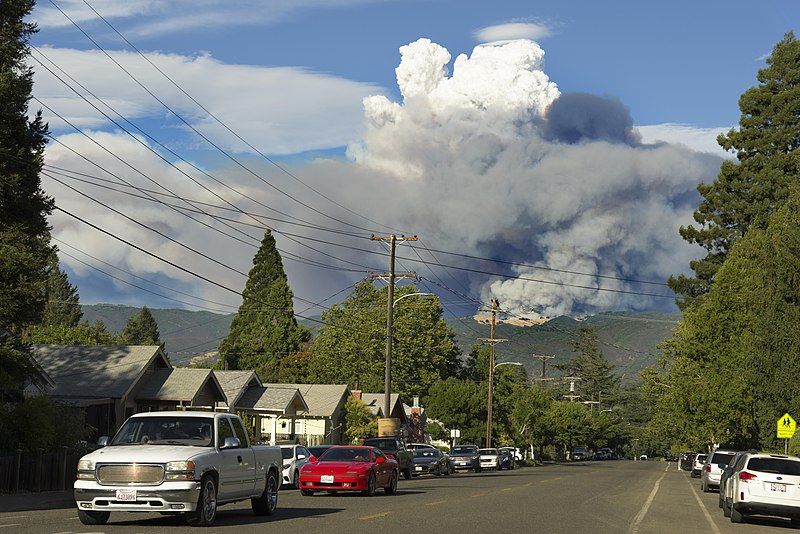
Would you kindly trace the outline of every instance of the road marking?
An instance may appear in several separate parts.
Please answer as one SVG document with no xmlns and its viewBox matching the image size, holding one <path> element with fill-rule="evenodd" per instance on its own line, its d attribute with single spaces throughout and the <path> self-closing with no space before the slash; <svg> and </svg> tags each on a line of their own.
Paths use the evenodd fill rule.
<svg viewBox="0 0 800 534">
<path fill-rule="evenodd" d="M 656 482 L 652 490 L 642 508 L 634 519 L 634 520 L 628 532 L 634 534 L 638 532 L 639 528 L 651 505 L 660 486 L 660 484 L 667 472 L 668 466 Z"/>
<path fill-rule="evenodd" d="M 714 522 L 710 514 L 691 481 L 689 483 L 691 490 L 694 495 L 714 533 L 716 534 L 720 534 L 720 531 Z"/>
<path fill-rule="evenodd" d="M 477 493 L 470 496 L 472 497 L 479 497 L 487 495 L 487 492 L 481 492 L 479 493 Z"/>
<path fill-rule="evenodd" d="M 0 525 L 0 528 L 11 527 L 19 526 L 22 524 L 3 524 L 5 525 Z"/>
<path fill-rule="evenodd" d="M 437 500 L 439 501 L 434 501 L 424 504 L 427 506 L 433 506 L 445 503 L 448 502 L 445 500 Z"/>
<path fill-rule="evenodd" d="M 22 515 L 20 516 L 0 516 L 0 520 L 20 519 L 30 517 L 26 515 Z"/>
<path fill-rule="evenodd" d="M 382 512 L 374 514 L 370 515 L 364 516 L 359 517 L 360 520 L 368 520 L 380 518 L 385 517 L 391 514 L 393 512 Z"/>
<path fill-rule="evenodd" d="M 506 487 L 508 488 L 504 488 L 500 491 L 504 492 L 508 492 L 511 491 L 516 488 L 510 487 Z"/>
</svg>

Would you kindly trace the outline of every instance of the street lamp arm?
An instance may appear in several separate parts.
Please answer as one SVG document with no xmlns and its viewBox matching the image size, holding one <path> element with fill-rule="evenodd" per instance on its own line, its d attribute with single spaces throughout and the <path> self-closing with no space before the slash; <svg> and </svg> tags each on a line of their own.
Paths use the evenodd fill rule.
<svg viewBox="0 0 800 534">
<path fill-rule="evenodd" d="M 522 363 L 518 362 L 500 362 L 494 366 L 494 369 L 502 365 L 512 365 L 525 367 L 524 366 Z"/>
<path fill-rule="evenodd" d="M 393 305 L 393 306 L 397 305 L 397 303 L 405 298 L 413 296 L 436 296 L 436 295 L 432 293 L 419 292 L 416 292 L 412 293 L 406 294 L 394 300 Z"/>
</svg>

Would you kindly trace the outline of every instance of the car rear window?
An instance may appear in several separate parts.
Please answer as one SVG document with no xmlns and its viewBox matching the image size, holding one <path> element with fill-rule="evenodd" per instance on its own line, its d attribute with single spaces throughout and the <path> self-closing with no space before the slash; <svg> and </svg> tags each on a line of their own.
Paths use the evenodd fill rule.
<svg viewBox="0 0 800 534">
<path fill-rule="evenodd" d="M 800 476 L 800 462 L 794 460 L 778 458 L 751 458 L 747 465 L 747 469 L 755 471 L 778 474 L 796 476 Z"/>
<path fill-rule="evenodd" d="M 717 465 L 722 468 L 726 467 L 734 456 L 734 454 L 718 453 L 713 453 L 710 462 Z"/>
<path fill-rule="evenodd" d="M 397 451 L 397 441 L 394 439 L 369 439 L 364 441 L 364 446 L 370 446 L 378 448 L 384 451 Z"/>
</svg>

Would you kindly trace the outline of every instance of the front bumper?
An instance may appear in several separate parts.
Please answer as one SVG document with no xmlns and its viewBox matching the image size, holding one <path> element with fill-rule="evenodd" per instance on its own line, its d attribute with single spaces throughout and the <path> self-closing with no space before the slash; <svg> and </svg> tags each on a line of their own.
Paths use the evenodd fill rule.
<svg viewBox="0 0 800 534">
<path fill-rule="evenodd" d="M 414 464 L 412 468 L 412 475 L 420 475 L 425 474 L 436 471 L 436 464 Z"/>
<path fill-rule="evenodd" d="M 472 460 L 454 459 L 452 462 L 453 470 L 470 470 L 475 469 L 480 467 L 478 460 Z"/>
<path fill-rule="evenodd" d="M 480 463 L 480 467 L 483 469 L 495 469 L 499 467 L 499 463 L 495 460 L 481 460 Z"/>
<path fill-rule="evenodd" d="M 157 486 L 108 486 L 100 485 L 95 481 L 77 480 L 74 485 L 74 497 L 78 508 L 84 510 L 100 511 L 159 512 L 180 512 L 195 511 L 199 499 L 200 489 L 200 483 L 196 481 L 164 482 Z M 116 501 L 116 490 L 136 490 L 136 501 Z"/>
<path fill-rule="evenodd" d="M 304 490 L 321 491 L 363 491 L 367 489 L 368 481 L 368 476 L 360 476 L 344 475 L 334 476 L 334 483 L 321 483 L 319 475 L 313 476 L 303 476 L 301 473 L 300 480 L 300 489 Z"/>
<path fill-rule="evenodd" d="M 738 502 L 734 503 L 733 508 L 744 514 L 749 514 L 764 515 L 788 518 L 800 518 L 800 507 L 796 506 L 754 502 Z"/>
</svg>

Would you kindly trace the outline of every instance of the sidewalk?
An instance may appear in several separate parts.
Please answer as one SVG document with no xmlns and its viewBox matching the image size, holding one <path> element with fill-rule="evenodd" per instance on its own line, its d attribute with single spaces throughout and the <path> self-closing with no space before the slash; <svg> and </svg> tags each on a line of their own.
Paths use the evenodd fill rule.
<svg viewBox="0 0 800 534">
<path fill-rule="evenodd" d="M 5 512 L 15 512 L 35 510 L 40 510 L 61 509 L 70 508 L 75 506 L 72 490 L 66 491 L 56 491 L 36 493 L 0 494 L 0 513 Z"/>
</svg>

